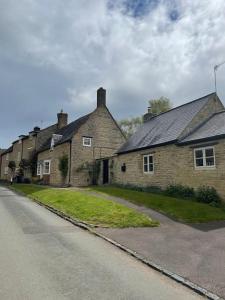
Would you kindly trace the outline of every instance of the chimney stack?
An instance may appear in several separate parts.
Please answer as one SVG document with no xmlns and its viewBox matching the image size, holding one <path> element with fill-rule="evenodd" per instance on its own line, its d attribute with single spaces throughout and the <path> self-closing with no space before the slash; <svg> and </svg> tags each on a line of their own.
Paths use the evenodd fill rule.
<svg viewBox="0 0 225 300">
<path fill-rule="evenodd" d="M 102 107 L 106 106 L 106 90 L 101 87 L 97 90 L 97 107 Z"/>
<path fill-rule="evenodd" d="M 68 115 L 67 113 L 63 113 L 63 110 L 61 110 L 60 113 L 57 114 L 58 120 L 58 129 L 60 129 L 64 127 L 68 124 Z"/>
<path fill-rule="evenodd" d="M 144 123 L 148 121 L 156 115 L 157 114 L 152 113 L 151 107 L 148 107 L 148 111 L 145 115 L 144 113 L 143 120 Z"/>
</svg>

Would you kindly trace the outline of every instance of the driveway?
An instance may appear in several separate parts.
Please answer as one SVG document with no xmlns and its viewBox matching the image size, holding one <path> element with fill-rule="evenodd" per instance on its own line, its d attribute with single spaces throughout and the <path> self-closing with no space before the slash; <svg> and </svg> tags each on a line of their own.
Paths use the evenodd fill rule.
<svg viewBox="0 0 225 300">
<path fill-rule="evenodd" d="M 167 217 L 150 209 L 135 205 L 125 200 L 115 197 L 109 196 L 106 198 L 114 200 L 144 213 L 156 220 L 160 220 L 160 227 L 150 228 L 137 228 L 115 229 L 97 229 L 97 231 L 142 255 L 149 260 L 163 267 L 168 270 L 177 274 L 220 296 L 225 299 L 225 221 L 219 222 L 213 222 L 206 224 L 197 224 L 193 226 L 174 221 Z"/>
<path fill-rule="evenodd" d="M 122 251 L 101 239 L 75 226 L 28 199 L 17 195 L 5 188 L 0 187 L 0 299 L 9 300 L 52 300 L 73 299 L 77 300 L 106 299 L 153 300 L 187 299 L 194 300 L 203 299 L 187 288 L 173 281 L 139 262 Z"/>
</svg>

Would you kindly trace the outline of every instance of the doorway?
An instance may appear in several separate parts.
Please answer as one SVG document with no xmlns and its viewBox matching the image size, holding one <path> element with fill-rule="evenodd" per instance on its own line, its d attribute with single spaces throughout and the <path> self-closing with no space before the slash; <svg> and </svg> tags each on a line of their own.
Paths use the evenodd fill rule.
<svg viewBox="0 0 225 300">
<path fill-rule="evenodd" d="M 103 161 L 103 184 L 105 184 L 109 183 L 109 161 L 110 160 L 106 159 L 104 160 Z"/>
</svg>

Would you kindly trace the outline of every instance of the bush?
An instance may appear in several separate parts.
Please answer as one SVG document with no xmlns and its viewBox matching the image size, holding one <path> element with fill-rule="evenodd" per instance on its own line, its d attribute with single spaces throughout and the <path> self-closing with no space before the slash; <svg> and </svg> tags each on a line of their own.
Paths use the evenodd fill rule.
<svg viewBox="0 0 225 300">
<path fill-rule="evenodd" d="M 196 197 L 197 201 L 210 204 L 214 206 L 215 206 L 221 203 L 221 200 L 215 188 L 206 186 L 202 186 L 197 189 Z"/>
<path fill-rule="evenodd" d="M 30 179 L 25 177 L 23 180 L 23 183 L 28 184 L 32 183 L 31 182 L 31 180 Z"/>
<path fill-rule="evenodd" d="M 179 184 L 177 185 L 170 185 L 164 190 L 165 195 L 176 197 L 187 198 L 194 198 L 195 196 L 195 192 L 193 188 L 186 186 L 184 186 Z"/>
<path fill-rule="evenodd" d="M 150 193 L 162 193 L 162 189 L 160 187 L 156 186 L 145 186 L 145 187 L 129 184 L 114 184 L 114 186 L 121 188 L 137 191 L 145 192 Z"/>
</svg>

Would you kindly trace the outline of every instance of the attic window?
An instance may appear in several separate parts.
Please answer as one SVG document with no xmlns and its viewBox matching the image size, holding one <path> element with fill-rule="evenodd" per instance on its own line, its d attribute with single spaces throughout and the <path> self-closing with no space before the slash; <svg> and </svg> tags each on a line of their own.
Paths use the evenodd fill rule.
<svg viewBox="0 0 225 300">
<path fill-rule="evenodd" d="M 90 137 L 83 137 L 83 146 L 87 147 L 91 147 L 92 142 L 92 138 Z"/>
<path fill-rule="evenodd" d="M 51 149 L 52 151 L 54 147 L 56 143 L 57 143 L 61 140 L 63 136 L 58 134 L 54 134 L 52 135 L 51 144 Z"/>
</svg>

